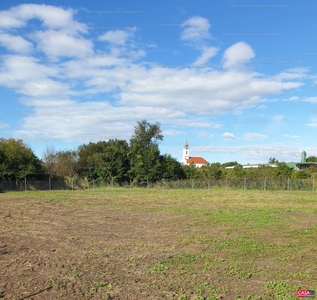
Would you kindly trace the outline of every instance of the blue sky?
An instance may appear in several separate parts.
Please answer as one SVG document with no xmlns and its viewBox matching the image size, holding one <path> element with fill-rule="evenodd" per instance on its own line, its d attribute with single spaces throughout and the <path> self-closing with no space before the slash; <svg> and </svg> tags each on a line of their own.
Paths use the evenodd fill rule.
<svg viewBox="0 0 317 300">
<path fill-rule="evenodd" d="M 266 163 L 271 156 L 281 161 L 298 161 L 303 150 L 309 155 L 317 156 L 317 75 L 317 27 L 316 14 L 317 4 L 313 1 L 278 1 L 269 3 L 256 1 L 154 1 L 45 1 L 22 2 L 13 0 L 0 5 L 0 138 L 21 138 L 41 158 L 46 147 L 54 145 L 56 150 L 74 149 L 81 144 L 116 138 L 129 140 L 137 121 L 145 119 L 152 123 L 160 121 L 165 139 L 159 146 L 162 153 L 169 153 L 181 161 L 183 142 L 188 139 L 191 156 L 202 156 L 210 162 Z"/>
</svg>

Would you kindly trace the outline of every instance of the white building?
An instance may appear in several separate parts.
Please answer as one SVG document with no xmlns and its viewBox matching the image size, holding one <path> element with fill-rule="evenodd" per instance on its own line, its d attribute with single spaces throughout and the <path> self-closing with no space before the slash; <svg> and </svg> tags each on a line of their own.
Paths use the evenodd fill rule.
<svg viewBox="0 0 317 300">
<path fill-rule="evenodd" d="M 204 158 L 200 157 L 193 157 L 189 156 L 189 146 L 187 141 L 186 139 L 183 150 L 183 154 L 181 162 L 184 165 L 190 165 L 191 163 L 195 165 L 197 167 L 205 166 L 209 164 L 208 163 Z"/>
</svg>

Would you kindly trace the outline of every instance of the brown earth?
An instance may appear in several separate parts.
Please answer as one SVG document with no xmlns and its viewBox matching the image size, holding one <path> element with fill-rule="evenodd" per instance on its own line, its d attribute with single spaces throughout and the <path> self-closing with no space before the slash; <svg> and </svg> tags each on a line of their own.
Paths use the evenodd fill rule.
<svg viewBox="0 0 317 300">
<path fill-rule="evenodd" d="M 201 229 L 195 227 L 198 217 L 150 209 L 146 202 L 153 203 L 162 208 L 165 200 L 158 197 L 157 202 L 153 199 L 153 193 L 138 203 L 138 208 L 131 200 L 131 196 L 117 196 L 98 194 L 94 197 L 90 194 L 65 192 L 53 194 L 37 192 L 36 197 L 20 194 L 0 194 L 0 298 L 5 299 L 136 299 L 208 299 L 200 295 L 209 295 L 209 299 L 236 299 L 237 295 L 247 295 L 252 290 L 263 289 L 264 281 L 261 277 L 231 277 L 229 282 L 225 276 L 225 268 L 215 270 L 205 266 L 204 270 L 186 269 L 186 260 L 196 260 L 202 263 L 227 260 L 226 252 L 215 252 L 207 258 L 200 258 L 200 254 L 210 247 L 210 242 L 198 242 L 187 240 L 201 234 Z M 206 236 L 215 237 L 223 233 L 219 228 L 204 228 Z M 178 268 L 168 271 L 168 260 L 178 261 L 180 252 L 183 256 Z M 271 264 L 269 260 L 261 259 L 261 266 L 269 269 Z M 210 205 L 211 210 L 216 208 Z"/>
</svg>

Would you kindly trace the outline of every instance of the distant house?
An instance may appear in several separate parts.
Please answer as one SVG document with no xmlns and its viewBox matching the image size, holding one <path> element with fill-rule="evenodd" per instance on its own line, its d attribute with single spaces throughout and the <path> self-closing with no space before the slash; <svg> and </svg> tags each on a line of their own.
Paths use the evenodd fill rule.
<svg viewBox="0 0 317 300">
<path fill-rule="evenodd" d="M 243 169 L 252 168 L 258 168 L 262 165 L 258 164 L 251 164 L 247 163 L 249 164 L 243 164 L 241 165 Z M 234 169 L 235 166 L 236 165 L 232 166 L 225 167 L 225 169 Z"/>
<path fill-rule="evenodd" d="M 195 157 L 189 156 L 189 146 L 187 140 L 186 140 L 185 144 L 184 144 L 182 160 L 181 163 L 184 165 L 190 165 L 191 163 L 195 165 L 197 167 L 206 166 L 208 165 L 208 161 L 207 161 L 202 157 Z"/>
<path fill-rule="evenodd" d="M 307 156 L 306 152 L 304 150 L 301 155 L 301 161 L 299 162 L 287 162 L 285 163 L 288 167 L 293 169 L 296 170 L 303 170 L 308 168 L 312 166 L 317 167 L 317 162 L 306 162 Z M 251 168 L 259 168 L 261 165 L 262 164 L 242 164 L 242 168 L 244 169 Z M 267 163 L 262 165 L 268 166 L 274 168 L 278 167 L 277 166 L 277 163 Z M 236 166 L 229 166 L 224 169 L 232 169 Z"/>
<path fill-rule="evenodd" d="M 301 157 L 301 162 L 298 162 L 294 163 L 294 170 L 301 170 L 306 169 L 312 166 L 317 167 L 317 162 L 306 162 L 307 156 L 306 152 L 304 151 L 303 150 Z"/>
</svg>

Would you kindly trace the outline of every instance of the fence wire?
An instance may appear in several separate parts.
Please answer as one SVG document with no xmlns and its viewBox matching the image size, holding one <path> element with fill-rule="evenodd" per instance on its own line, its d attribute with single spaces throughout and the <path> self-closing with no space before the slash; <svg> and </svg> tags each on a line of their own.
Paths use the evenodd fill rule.
<svg viewBox="0 0 317 300">
<path fill-rule="evenodd" d="M 10 181 L 0 180 L 0 192 L 30 190 L 84 190 L 88 189 L 97 190 L 103 188 L 109 188 L 113 189 L 122 188 L 141 188 L 161 190 L 191 189 L 204 190 L 222 189 L 241 190 L 254 190 L 273 191 L 278 190 L 297 191 L 301 190 L 306 191 L 315 191 L 315 185 L 314 178 L 306 179 L 277 178 L 271 179 L 261 178 L 263 179 L 250 179 L 244 178 L 213 180 L 200 180 L 196 179 L 186 180 L 163 180 L 152 182 L 146 181 L 135 183 L 131 181 L 127 182 L 120 182 L 113 180 L 105 181 L 101 180 L 97 180 L 70 179 L 66 180 L 60 179 L 34 180 L 28 180 L 26 177 L 24 180 L 14 181 Z"/>
</svg>

